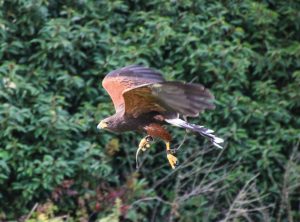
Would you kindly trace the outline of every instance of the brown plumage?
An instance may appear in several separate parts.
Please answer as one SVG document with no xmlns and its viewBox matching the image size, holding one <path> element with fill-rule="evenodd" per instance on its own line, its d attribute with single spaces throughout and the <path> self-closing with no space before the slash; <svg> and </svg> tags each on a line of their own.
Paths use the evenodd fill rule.
<svg viewBox="0 0 300 222">
<path fill-rule="evenodd" d="M 219 143 L 223 141 L 212 134 L 213 131 L 200 126 L 192 125 L 178 118 L 180 115 L 184 117 L 196 117 L 201 112 L 206 109 L 214 109 L 213 100 L 213 96 L 209 91 L 199 84 L 186 83 L 169 81 L 165 81 L 160 73 L 152 69 L 137 65 L 131 65 L 111 72 L 107 74 L 102 83 L 104 87 L 112 99 L 116 112 L 115 114 L 103 120 L 99 123 L 98 128 L 105 128 L 111 131 L 117 132 L 132 131 L 145 131 L 149 136 L 161 138 L 167 143 L 171 141 L 171 136 L 162 125 L 168 123 L 195 131 L 209 138 L 216 146 L 220 147 Z M 150 143 L 143 139 L 140 144 L 140 148 L 144 149 Z M 167 145 L 167 151 L 169 151 L 169 145 Z M 168 155 L 171 166 L 174 168 L 170 160 Z"/>
</svg>

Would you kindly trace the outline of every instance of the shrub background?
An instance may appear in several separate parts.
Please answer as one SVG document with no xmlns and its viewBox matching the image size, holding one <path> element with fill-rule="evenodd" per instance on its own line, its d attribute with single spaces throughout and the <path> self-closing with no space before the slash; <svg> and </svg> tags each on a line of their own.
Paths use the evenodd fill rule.
<svg viewBox="0 0 300 222">
<path fill-rule="evenodd" d="M 180 0 L 168 1 L 108 1 L 0 0 L 0 220 L 11 220 L 15 219 L 31 221 L 66 218 L 70 221 L 104 220 L 153 221 L 296 221 L 300 220 L 299 195 L 300 172 L 299 159 L 300 107 L 300 1 L 255 1 L 251 0 L 239 1 Z M 97 121 L 114 112 L 110 99 L 101 86 L 101 80 L 108 71 L 130 64 L 142 64 L 161 70 L 166 79 L 199 82 L 211 89 L 216 98 L 216 110 L 205 113 L 192 121 L 216 130 L 218 135 L 227 139 L 224 151 L 213 148 L 203 138 L 187 133 L 187 139 L 176 155 L 182 163 L 178 170 L 172 171 L 168 165 L 162 143 L 158 143 L 139 157 L 143 164 L 139 170 L 135 170 L 135 151 L 141 135 L 130 133 L 119 135 L 96 130 Z M 173 148 L 182 142 L 185 131 L 170 128 L 174 136 Z"/>
</svg>

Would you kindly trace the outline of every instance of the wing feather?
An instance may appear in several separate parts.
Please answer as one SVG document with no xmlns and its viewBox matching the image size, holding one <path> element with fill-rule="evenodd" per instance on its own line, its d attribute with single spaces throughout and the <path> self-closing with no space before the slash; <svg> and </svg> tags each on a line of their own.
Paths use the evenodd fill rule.
<svg viewBox="0 0 300 222">
<path fill-rule="evenodd" d="M 215 107 L 213 104 L 213 95 L 206 89 L 202 85 L 198 84 L 193 84 L 177 82 L 160 82 L 162 83 L 147 84 L 124 91 L 123 95 L 125 103 L 125 114 L 130 115 L 136 117 L 143 113 L 146 113 L 152 111 L 156 111 L 162 113 L 177 113 L 181 114 L 185 116 L 190 116 L 194 117 L 200 115 L 198 114 L 206 109 L 214 109 Z"/>
<path fill-rule="evenodd" d="M 116 111 L 122 110 L 124 107 L 124 103 L 123 92 L 142 85 L 146 84 L 162 82 L 165 80 L 159 72 L 152 69 L 137 65 L 130 65 L 132 66 L 127 66 L 113 71 L 107 74 L 105 78 L 103 79 L 102 84 L 110 96 L 113 102 Z"/>
<path fill-rule="evenodd" d="M 198 116 L 200 112 L 206 109 L 214 109 L 213 100 L 213 95 L 200 84 L 194 84 L 178 82 L 166 82 L 160 73 L 152 69 L 137 65 L 133 65 L 115 70 L 107 74 L 102 83 L 104 87 L 112 99 L 116 112 L 124 111 L 126 115 L 131 115 L 135 117 L 147 112 L 156 111 L 162 113 L 181 114 L 185 116 Z"/>
</svg>

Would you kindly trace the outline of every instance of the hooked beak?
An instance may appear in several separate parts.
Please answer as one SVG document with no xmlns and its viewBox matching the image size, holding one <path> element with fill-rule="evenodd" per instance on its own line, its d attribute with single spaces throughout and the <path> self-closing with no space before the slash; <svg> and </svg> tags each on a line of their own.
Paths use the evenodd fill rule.
<svg viewBox="0 0 300 222">
<path fill-rule="evenodd" d="M 108 126 L 106 122 L 101 121 L 97 126 L 97 129 L 101 129 L 109 127 Z"/>
</svg>

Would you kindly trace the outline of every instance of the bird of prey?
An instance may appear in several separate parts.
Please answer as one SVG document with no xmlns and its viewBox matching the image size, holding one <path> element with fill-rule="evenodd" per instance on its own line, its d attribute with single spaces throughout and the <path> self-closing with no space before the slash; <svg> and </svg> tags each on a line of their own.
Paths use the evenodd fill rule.
<svg viewBox="0 0 300 222">
<path fill-rule="evenodd" d="M 165 81 L 161 73 L 153 69 L 138 65 L 131 65 L 109 72 L 104 78 L 102 84 L 112 99 L 116 113 L 100 122 L 97 127 L 99 129 L 106 129 L 113 132 L 119 132 L 132 131 L 145 132 L 147 135 L 139 142 L 139 149 L 145 150 L 150 147 L 150 143 L 153 142 L 153 138 L 157 138 L 161 139 L 165 142 L 166 148 L 167 158 L 173 170 L 178 164 L 177 158 L 173 154 L 170 144 L 172 137 L 163 126 L 167 123 L 196 132 L 207 138 L 217 147 L 222 148 L 223 139 L 217 137 L 212 133 L 215 131 L 185 121 L 186 117 L 197 117 L 199 113 L 206 109 L 215 109 L 213 102 L 214 96 L 200 84 L 186 83 L 175 81 Z"/>
</svg>

